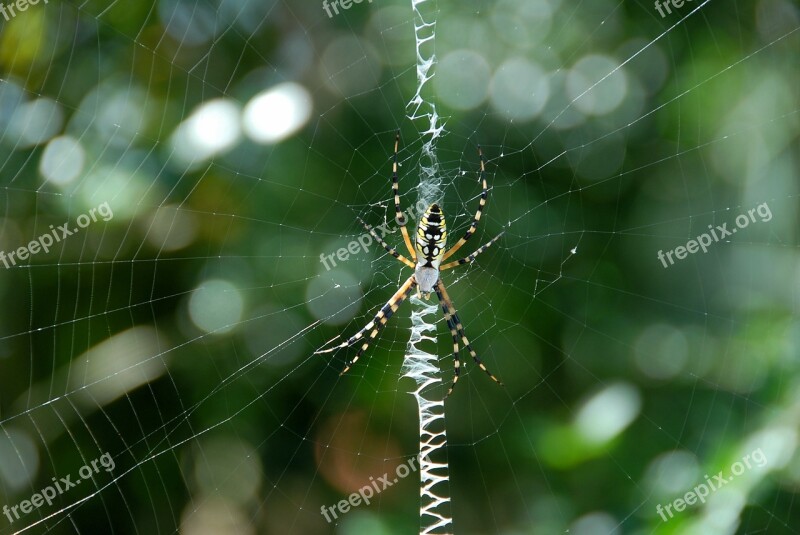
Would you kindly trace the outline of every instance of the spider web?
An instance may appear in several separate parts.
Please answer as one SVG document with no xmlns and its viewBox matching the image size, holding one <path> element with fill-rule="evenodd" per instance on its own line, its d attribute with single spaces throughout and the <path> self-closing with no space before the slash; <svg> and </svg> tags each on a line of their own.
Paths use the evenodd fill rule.
<svg viewBox="0 0 800 535">
<path fill-rule="evenodd" d="M 341 341 L 365 325 L 411 273 L 374 243 L 365 251 L 359 218 L 390 230 L 385 239 L 403 253 L 389 182 L 395 130 L 401 130 L 400 188 L 405 209 L 417 202 L 423 137 L 405 107 L 417 88 L 413 14 L 409 2 L 361 2 L 329 18 L 318 2 L 165 0 L 157 3 L 39 3 L 0 24 L 0 162 L 3 203 L 0 249 L 8 254 L 67 222 L 75 233 L 1 271 L 0 371 L 0 506 L 14 507 L 69 475 L 80 483 L 11 522 L 0 512 L 0 533 L 405 533 L 418 531 L 418 481 L 410 474 L 328 524 L 321 512 L 417 455 L 416 408 L 401 370 L 410 324 L 406 303 L 349 373 L 338 376 L 354 350 L 313 356 L 327 341 Z M 467 230 L 480 198 L 478 144 L 486 154 L 489 198 L 477 233 L 461 251 L 465 256 L 503 230 L 505 236 L 470 265 L 442 273 L 471 343 L 505 388 L 499 388 L 462 352 L 462 378 L 446 405 L 454 531 L 458 533 L 796 533 L 797 416 L 796 207 L 800 14 L 792 1 L 689 2 L 662 18 L 650 3 L 499 0 L 437 5 L 434 95 L 446 123 L 436 153 L 451 244 Z M 664 523 L 655 511 L 758 448 L 768 460 Z M 771 219 L 756 213 L 745 229 L 665 268 L 657 257 L 766 203 Z M 440 319 L 437 344 L 444 390 L 453 375 L 450 333 Z M 75 228 L 80 216 L 107 203 L 114 216 Z M 114 462 L 83 479 L 79 473 L 106 454 Z"/>
</svg>

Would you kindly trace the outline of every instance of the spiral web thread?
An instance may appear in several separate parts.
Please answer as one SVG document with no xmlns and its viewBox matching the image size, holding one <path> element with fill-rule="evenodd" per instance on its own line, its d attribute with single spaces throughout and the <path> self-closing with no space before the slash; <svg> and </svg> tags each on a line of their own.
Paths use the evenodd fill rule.
<svg viewBox="0 0 800 535">
<path fill-rule="evenodd" d="M 441 389 L 436 388 L 440 383 L 437 355 L 427 352 L 421 345 L 436 347 L 436 334 L 437 304 L 412 296 L 411 333 L 404 360 L 403 375 L 416 381 L 416 388 L 412 393 L 418 404 L 420 448 L 420 534 L 447 533 L 452 529 L 452 521 L 449 492 L 449 469 L 446 450 L 447 442 L 443 399 L 434 397 Z M 443 131 L 444 125 L 436 110 L 435 104 L 423 98 L 423 90 L 433 75 L 432 69 L 436 62 L 434 43 L 435 39 L 436 9 L 435 0 L 411 0 L 414 18 L 417 65 L 417 90 L 407 107 L 410 119 L 421 124 L 423 143 L 419 166 L 420 180 L 417 188 L 418 198 L 426 204 L 440 201 L 442 196 L 438 162 L 435 149 L 436 141 Z"/>
</svg>

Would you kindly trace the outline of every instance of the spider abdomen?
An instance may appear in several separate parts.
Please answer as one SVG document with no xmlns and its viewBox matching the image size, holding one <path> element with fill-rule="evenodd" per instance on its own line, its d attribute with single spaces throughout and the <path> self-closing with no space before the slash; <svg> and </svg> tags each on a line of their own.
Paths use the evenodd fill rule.
<svg viewBox="0 0 800 535">
<path fill-rule="evenodd" d="M 419 223 L 416 238 L 416 248 L 418 255 L 418 266 L 434 268 L 437 272 L 445 250 L 447 233 L 446 228 L 446 224 L 443 213 L 437 204 L 432 204 L 425 212 Z"/>
</svg>

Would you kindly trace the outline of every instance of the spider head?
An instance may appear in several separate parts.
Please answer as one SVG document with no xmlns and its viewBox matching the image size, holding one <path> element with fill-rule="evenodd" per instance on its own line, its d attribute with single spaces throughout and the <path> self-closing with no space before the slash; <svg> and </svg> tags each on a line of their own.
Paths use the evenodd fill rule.
<svg viewBox="0 0 800 535">
<path fill-rule="evenodd" d="M 419 265 L 436 269 L 437 271 L 445 251 L 447 233 L 444 215 L 437 203 L 430 205 L 420 219 L 415 238 L 415 244 Z"/>
</svg>

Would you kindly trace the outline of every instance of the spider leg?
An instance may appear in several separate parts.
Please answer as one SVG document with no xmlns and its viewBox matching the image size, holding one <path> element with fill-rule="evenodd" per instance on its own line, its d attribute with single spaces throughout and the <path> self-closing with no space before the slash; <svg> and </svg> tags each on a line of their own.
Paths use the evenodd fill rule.
<svg viewBox="0 0 800 535">
<path fill-rule="evenodd" d="M 375 339 L 379 333 L 402 303 L 416 284 L 415 276 L 411 275 L 407 280 L 381 309 L 373 319 L 363 328 L 357 333 L 344 342 L 332 348 L 316 351 L 315 354 L 329 353 L 352 345 L 363 338 L 366 332 L 371 331 L 353 359 L 347 362 L 345 369 L 339 374 L 342 375 L 352 367 L 368 348 L 371 341 Z"/>
<path fill-rule="evenodd" d="M 396 134 L 394 150 L 393 170 L 392 179 L 392 186 L 396 213 L 395 217 L 396 221 L 400 226 L 401 232 L 406 246 L 411 256 L 412 260 L 416 261 L 416 253 L 413 247 L 406 227 L 407 219 L 401 210 L 399 192 L 398 167 L 398 155 L 400 136 L 399 130 Z"/>
<path fill-rule="evenodd" d="M 480 165 L 481 169 L 480 174 L 480 178 L 482 182 L 482 191 L 478 208 L 472 223 L 462 238 L 449 250 L 443 255 L 443 260 L 448 258 L 464 245 L 470 237 L 474 234 L 482 215 L 482 211 L 486 203 L 488 192 L 488 188 L 485 176 L 485 161 L 481 147 L 479 146 L 478 148 L 480 160 Z"/>
<path fill-rule="evenodd" d="M 358 219 L 365 228 L 370 234 L 388 253 L 402 262 L 413 269 L 415 268 L 415 264 L 402 255 L 398 253 L 395 249 L 390 246 L 376 233 L 372 227 L 365 222 L 359 217 Z"/>
<path fill-rule="evenodd" d="M 456 310 L 441 280 L 438 280 L 435 286 L 436 293 L 442 302 L 450 311 L 453 323 L 464 347 L 466 347 L 476 364 L 494 381 L 503 387 L 503 383 L 490 372 L 482 362 L 475 352 L 465 334 L 464 329 Z"/>
<path fill-rule="evenodd" d="M 458 333 L 449 308 L 437 284 L 434 289 L 440 301 L 443 313 L 452 337 L 453 341 L 454 371 L 454 377 L 453 382 L 444 398 L 447 398 L 452 393 L 459 379 L 461 365 L 459 357 L 459 352 Z"/>
<path fill-rule="evenodd" d="M 466 257 L 463 258 L 456 261 L 450 262 L 441 266 L 440 271 L 446 270 L 461 265 L 465 264 L 470 263 L 475 260 L 476 257 L 487 249 L 499 239 L 504 233 L 503 231 L 491 240 Z"/>
</svg>

